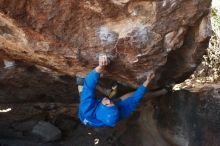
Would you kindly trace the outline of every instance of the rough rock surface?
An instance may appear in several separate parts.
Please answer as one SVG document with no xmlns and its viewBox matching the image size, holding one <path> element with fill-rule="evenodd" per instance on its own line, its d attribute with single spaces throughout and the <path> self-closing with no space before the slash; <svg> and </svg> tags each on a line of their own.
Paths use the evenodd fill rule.
<svg viewBox="0 0 220 146">
<path fill-rule="evenodd" d="M 47 142 L 59 140 L 61 138 L 61 134 L 62 135 L 60 130 L 56 127 L 50 123 L 48 122 L 43 121 L 39 121 L 38 124 L 36 124 L 33 128 L 32 133 L 37 135 L 39 136 Z"/>
<path fill-rule="evenodd" d="M 0 104 L 1 109 L 11 107 L 12 111 L 5 113 L 0 113 L 0 126 L 1 130 L 0 137 L 0 144 L 7 144 L 11 146 L 37 145 L 48 146 L 70 146 L 74 145 L 87 146 L 94 145 L 94 142 L 98 141 L 97 146 L 161 146 L 219 146 L 220 126 L 219 100 L 220 98 L 220 84 L 215 85 L 208 85 L 201 89 L 194 91 L 181 90 L 173 92 L 165 96 L 156 98 L 150 101 L 141 103 L 145 106 L 139 106 L 139 109 L 127 120 L 120 121 L 115 128 L 105 129 L 91 129 L 84 126 L 76 119 L 77 113 L 77 105 L 71 104 L 49 103 L 37 103 L 7 104 Z M 31 135 L 31 131 L 36 122 L 44 120 L 51 123 L 62 130 L 63 137 L 59 141 L 53 142 L 43 143 Z"/>
<path fill-rule="evenodd" d="M 72 103 L 79 103 L 79 98 L 78 89 L 75 80 L 75 76 L 73 77 L 54 72 L 50 69 L 18 61 L 8 61 L 4 60 L 4 61 L 0 59 L 0 103 L 22 103 L 27 102 L 31 103 L 38 102 L 49 102 Z M 106 88 L 111 88 L 111 85 L 115 82 L 108 79 L 101 78 L 99 85 Z M 118 97 L 128 92 L 133 91 L 133 89 L 123 85 L 119 84 L 119 92 Z M 99 92 L 97 92 L 97 96 L 101 96 Z M 6 67 L 5 62 L 7 62 Z"/>
<path fill-rule="evenodd" d="M 220 84 L 206 84 L 203 88 L 190 91 L 188 90 L 184 90 L 176 91 L 171 94 L 155 99 L 152 101 L 145 104 L 140 111 L 141 114 L 139 120 L 139 124 L 134 124 L 139 126 L 139 133 L 141 133 L 142 140 L 142 144 L 145 146 L 203 146 L 219 146 L 220 140 L 219 141 L 220 132 L 219 134 L 220 124 L 219 114 L 220 102 Z"/>
<path fill-rule="evenodd" d="M 148 71 L 152 70 L 156 73 L 156 77 L 151 85 L 158 86 L 171 82 L 178 82 L 184 80 L 194 71 L 207 47 L 210 34 L 210 23 L 208 15 L 210 11 L 211 0 L 163 0 L 159 1 L 135 0 L 64 0 L 15 0 L 11 1 L 7 0 L 0 0 L 0 55 L 6 57 L 44 66 L 60 72 L 69 74 L 86 73 L 97 63 L 97 57 L 98 53 L 103 52 L 108 53 L 113 60 L 110 71 L 108 75 L 110 78 L 136 86 L 146 79 Z"/>
<path fill-rule="evenodd" d="M 36 66 L 18 61 L 14 62 L 13 66 L 8 66 L 13 62 L 7 64 L 7 68 L 2 60 L 0 60 L 0 103 L 12 103 L 35 102 L 64 102 L 62 103 L 79 102 L 79 97 L 77 87 L 75 84 L 75 80 L 73 77 L 65 76 L 52 72 L 48 69 Z"/>
</svg>

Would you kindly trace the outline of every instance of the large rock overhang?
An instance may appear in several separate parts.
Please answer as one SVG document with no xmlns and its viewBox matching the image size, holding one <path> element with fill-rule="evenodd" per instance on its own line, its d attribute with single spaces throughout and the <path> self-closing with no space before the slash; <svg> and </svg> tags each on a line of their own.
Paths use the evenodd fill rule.
<svg viewBox="0 0 220 146">
<path fill-rule="evenodd" d="M 207 47 L 211 33 L 211 28 L 209 16 L 211 4 L 211 0 L 196 0 L 198 1 L 184 0 L 143 1 L 137 0 L 96 0 L 86 1 L 68 0 L 60 1 L 56 0 L 50 1 L 46 0 L 29 0 L 14 0 L 13 2 L 5 0 L 0 0 L 0 52 L 2 56 L 12 59 L 19 60 L 47 67 L 59 72 L 71 75 L 78 73 L 86 74 L 97 64 L 97 54 L 104 52 L 111 56 L 112 62 L 106 76 L 110 78 L 133 86 L 137 86 L 145 80 L 149 71 L 155 71 L 156 77 L 151 83 L 151 87 L 158 87 L 173 82 L 180 82 L 184 80 L 195 70 L 201 59 Z"/>
</svg>

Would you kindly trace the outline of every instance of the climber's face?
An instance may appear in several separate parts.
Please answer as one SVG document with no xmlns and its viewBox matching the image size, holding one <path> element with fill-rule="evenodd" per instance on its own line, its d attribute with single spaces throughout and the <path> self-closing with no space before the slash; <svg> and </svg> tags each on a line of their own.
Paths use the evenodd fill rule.
<svg viewBox="0 0 220 146">
<path fill-rule="evenodd" d="M 102 99 L 102 104 L 108 106 L 114 106 L 114 104 L 109 98 L 105 97 Z"/>
</svg>

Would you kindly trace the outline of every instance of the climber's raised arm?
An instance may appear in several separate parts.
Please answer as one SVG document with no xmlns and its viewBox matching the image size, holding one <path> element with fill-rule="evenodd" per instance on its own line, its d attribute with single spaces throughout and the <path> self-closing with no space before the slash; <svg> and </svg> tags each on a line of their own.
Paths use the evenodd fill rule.
<svg viewBox="0 0 220 146">
<path fill-rule="evenodd" d="M 120 97 L 121 101 L 117 105 L 121 107 L 121 114 L 120 114 L 122 118 L 126 118 L 130 116 L 130 115 L 136 108 L 142 98 L 144 97 L 145 93 L 149 91 L 148 87 L 147 87 L 149 83 L 154 77 L 155 76 L 153 72 L 150 72 L 145 82 L 139 86 L 139 88 L 134 92 L 123 95 L 125 96 Z"/>
<path fill-rule="evenodd" d="M 98 82 L 100 78 L 100 74 L 104 71 L 105 67 L 106 66 L 110 63 L 109 62 L 106 56 L 102 55 L 104 56 L 99 56 L 99 65 L 88 74 L 85 79 L 83 89 L 81 94 L 80 103 L 80 113 L 84 115 L 86 115 L 86 112 L 89 110 L 87 109 L 91 109 L 94 104 L 95 100 L 95 90 Z"/>
</svg>

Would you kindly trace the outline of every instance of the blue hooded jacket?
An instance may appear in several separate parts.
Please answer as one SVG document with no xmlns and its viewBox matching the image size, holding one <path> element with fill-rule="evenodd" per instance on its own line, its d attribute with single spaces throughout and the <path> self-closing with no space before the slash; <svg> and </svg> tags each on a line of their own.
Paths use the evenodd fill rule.
<svg viewBox="0 0 220 146">
<path fill-rule="evenodd" d="M 116 124 L 116 122 L 124 118 L 128 118 L 131 114 L 136 108 L 141 99 L 148 90 L 149 89 L 141 85 L 131 96 L 124 100 L 116 102 L 114 106 L 110 108 L 105 106 L 101 102 L 102 99 L 95 99 L 95 92 L 96 86 L 100 78 L 100 75 L 94 68 L 87 76 L 85 79 L 82 93 L 81 93 L 79 109 L 79 117 L 82 123 L 87 126 L 93 128 L 105 127 L 107 126 L 114 127 Z M 108 116 L 108 112 L 114 113 L 112 114 Z M 107 122 L 103 122 L 103 118 L 105 121 Z M 111 115 L 115 115 L 116 116 L 111 116 Z"/>
</svg>

